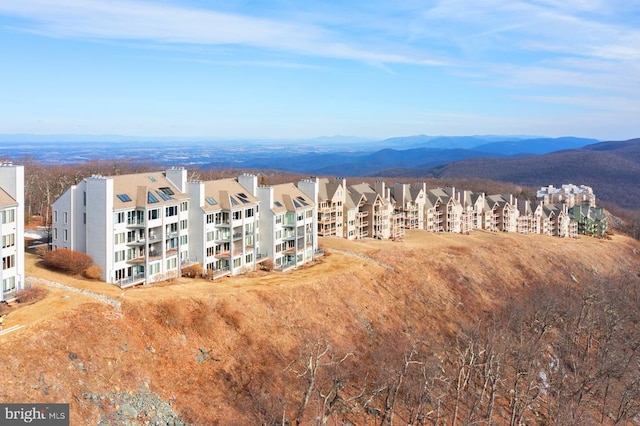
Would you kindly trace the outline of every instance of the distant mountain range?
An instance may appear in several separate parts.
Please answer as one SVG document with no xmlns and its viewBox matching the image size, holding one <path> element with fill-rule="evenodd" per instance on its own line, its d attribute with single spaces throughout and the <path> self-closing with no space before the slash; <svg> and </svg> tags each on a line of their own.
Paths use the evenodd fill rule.
<svg viewBox="0 0 640 426">
<path fill-rule="evenodd" d="M 545 154 L 514 157 L 501 157 L 465 159 L 434 167 L 420 168 L 404 168 L 380 170 L 374 174 L 378 176 L 393 177 L 477 178 L 500 181 L 535 187 L 552 184 L 557 185 L 564 183 L 584 184 L 592 187 L 598 199 L 610 202 L 624 208 L 640 210 L 640 138 L 624 141 L 601 142 L 585 146 L 580 149 L 564 150 Z"/>
<path fill-rule="evenodd" d="M 574 183 L 592 186 L 598 198 L 627 208 L 640 210 L 640 139 L 604 142 L 593 139 L 572 137 L 551 138 L 535 136 L 500 136 L 496 135 L 470 136 L 435 136 L 419 135 L 378 140 L 345 136 L 336 136 L 299 140 L 207 140 L 203 138 L 131 138 L 113 135 L 0 135 L 0 160 L 22 161 L 26 159 L 51 164 L 72 164 L 98 159 L 151 163 L 163 166 L 183 166 L 202 169 L 223 168 L 233 169 L 276 170 L 312 175 L 355 177 L 373 176 L 407 178 L 475 178 L 507 182 L 534 187 L 552 184 Z"/>
<path fill-rule="evenodd" d="M 248 158 L 240 163 L 244 168 L 285 170 L 293 172 L 325 175 L 360 176 L 372 174 L 384 169 L 401 168 L 428 168 L 456 161 L 472 158 L 497 157 L 531 154 L 541 154 L 561 150 L 578 148 L 598 142 L 599 140 L 573 137 L 551 138 L 541 138 L 478 136 L 431 137 L 422 135 L 388 139 L 367 145 L 386 147 L 373 152 L 344 151 L 287 155 L 280 152 L 275 155 L 267 153 L 261 158 Z"/>
</svg>

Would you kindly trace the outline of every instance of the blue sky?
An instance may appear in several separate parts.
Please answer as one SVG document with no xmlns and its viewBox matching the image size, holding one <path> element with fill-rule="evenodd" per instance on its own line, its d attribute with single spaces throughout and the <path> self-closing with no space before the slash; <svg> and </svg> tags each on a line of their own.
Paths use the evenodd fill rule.
<svg viewBox="0 0 640 426">
<path fill-rule="evenodd" d="M 380 138 L 409 135 L 521 134 L 555 136 L 569 135 L 607 139 L 640 137 L 640 3 L 626 0 L 508 0 L 304 1 L 100 0 L 0 0 L 0 133 L 85 134 L 227 138 L 310 138 L 319 136 L 344 135 Z"/>
</svg>

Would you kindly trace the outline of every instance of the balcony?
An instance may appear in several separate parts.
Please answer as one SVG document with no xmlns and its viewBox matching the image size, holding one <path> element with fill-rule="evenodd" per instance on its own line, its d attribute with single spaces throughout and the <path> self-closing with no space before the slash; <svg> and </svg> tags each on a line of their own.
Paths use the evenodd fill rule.
<svg viewBox="0 0 640 426">
<path fill-rule="evenodd" d="M 142 239 L 127 241 L 127 243 L 126 244 L 130 246 L 140 246 L 145 244 L 146 243 L 146 239 L 142 238 Z"/>
<path fill-rule="evenodd" d="M 142 284 L 144 283 L 146 278 L 144 274 L 135 274 L 135 275 L 127 277 L 117 281 L 116 284 L 120 287 L 124 289 L 125 288 L 137 285 Z"/>
</svg>

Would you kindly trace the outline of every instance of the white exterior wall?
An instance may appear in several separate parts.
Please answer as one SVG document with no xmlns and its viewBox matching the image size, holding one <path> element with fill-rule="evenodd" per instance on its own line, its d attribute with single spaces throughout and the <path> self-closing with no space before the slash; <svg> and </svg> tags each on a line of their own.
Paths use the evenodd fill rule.
<svg viewBox="0 0 640 426">
<path fill-rule="evenodd" d="M 298 188 L 313 201 L 314 205 L 312 210 L 313 212 L 313 220 L 311 221 L 315 236 L 318 232 L 318 202 L 319 186 L 318 177 L 299 181 L 297 185 Z M 337 236 L 342 237 L 344 236 L 343 231 L 343 217 L 341 216 L 336 218 L 337 222 L 336 226 L 337 228 Z M 341 202 L 340 213 L 342 213 L 342 206 L 344 206 L 344 189 L 340 189 L 342 197 L 339 201 Z M 317 238 L 313 238 L 313 251 L 317 250 L 318 248 Z"/>
<path fill-rule="evenodd" d="M 260 243 L 259 241 L 260 252 L 273 260 L 275 265 L 275 247 L 276 243 L 275 239 L 276 225 L 276 216 L 273 211 L 273 207 L 274 191 L 272 187 L 257 187 L 255 195 L 260 201 L 260 212 L 259 216 L 260 224 Z M 278 229 L 282 230 L 281 225 Z"/>
<path fill-rule="evenodd" d="M 204 210 L 205 196 L 204 182 L 188 182 L 188 191 L 190 198 L 190 202 L 188 215 L 189 225 L 189 250 L 192 256 L 197 262 L 202 264 L 205 273 L 208 262 L 213 261 L 206 258 L 206 214 Z M 211 244 L 215 244 L 212 240 Z"/>
<path fill-rule="evenodd" d="M 4 300 L 5 290 L 14 291 L 18 291 L 24 289 L 24 253 L 25 249 L 24 240 L 24 167 L 20 165 L 4 164 L 0 164 L 0 187 L 16 201 L 17 206 L 8 206 L 2 210 L 13 210 L 13 214 L 14 220 L 4 224 L 0 219 L 0 235 L 5 236 L 13 235 L 14 245 L 10 247 L 3 248 L 0 246 L 3 258 L 13 256 L 15 260 L 14 266 L 6 269 L 0 269 L 0 300 Z"/>
<path fill-rule="evenodd" d="M 86 203 L 91 213 L 86 215 L 86 253 L 93 259 L 94 263 L 101 267 L 103 272 L 103 279 L 109 282 L 113 282 L 115 270 L 114 259 L 114 235 L 115 231 L 126 232 L 126 224 L 122 224 L 122 229 L 114 229 L 114 211 L 113 200 L 114 194 L 112 178 L 98 177 L 91 177 L 86 179 Z M 82 191 L 73 191 L 77 194 L 73 201 L 75 205 L 74 212 L 79 212 L 78 204 L 84 204 Z M 84 219 L 82 214 L 73 214 L 74 228 L 80 229 Z M 77 248 L 78 251 L 83 251 Z"/>
</svg>

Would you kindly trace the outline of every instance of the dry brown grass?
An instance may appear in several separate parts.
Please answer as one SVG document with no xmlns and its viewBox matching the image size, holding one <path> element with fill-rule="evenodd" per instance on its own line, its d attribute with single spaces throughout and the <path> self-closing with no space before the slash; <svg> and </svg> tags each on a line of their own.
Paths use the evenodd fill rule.
<svg viewBox="0 0 640 426">
<path fill-rule="evenodd" d="M 7 400 L 18 394 L 22 400 L 71 402 L 72 423 L 98 422 L 102 409 L 81 399 L 83 392 L 107 392 L 115 388 L 133 392 L 146 382 L 164 400 L 174 399 L 174 407 L 194 424 L 259 424 L 250 407 L 275 410 L 281 398 L 289 414 L 301 379 L 287 367 L 318 340 L 330 342 L 336 354 L 354 353 L 354 367 L 390 356 L 373 351 L 391 340 L 400 349 L 417 337 L 433 349 L 464 325 L 474 322 L 486 310 L 496 310 L 536 281 L 565 282 L 572 274 L 578 281 L 594 275 L 609 276 L 639 272 L 640 244 L 626 237 L 614 236 L 611 241 L 590 239 L 562 240 L 545 237 L 474 233 L 470 235 L 439 235 L 410 231 L 402 242 L 369 241 L 353 242 L 330 238 L 320 240 L 327 254 L 312 266 L 288 273 L 262 272 L 215 281 L 180 279 L 174 283 L 122 290 L 114 286 L 66 276 L 38 267 L 35 256 L 29 258 L 27 274 L 116 297 L 123 302 L 123 318 L 114 317 L 112 308 L 80 294 L 52 288 L 45 299 L 11 313 L 8 326 L 22 324 L 28 327 L 0 338 L 3 351 L 9 355 L 0 366 L 0 400 Z M 363 254 L 396 268 L 393 272 L 363 258 L 337 253 L 334 248 Z M 85 372 L 68 359 L 72 350 L 85 365 Z M 213 356 L 205 362 L 197 362 L 201 348 Z M 45 396 L 38 378 L 41 374 L 50 385 Z"/>
</svg>

